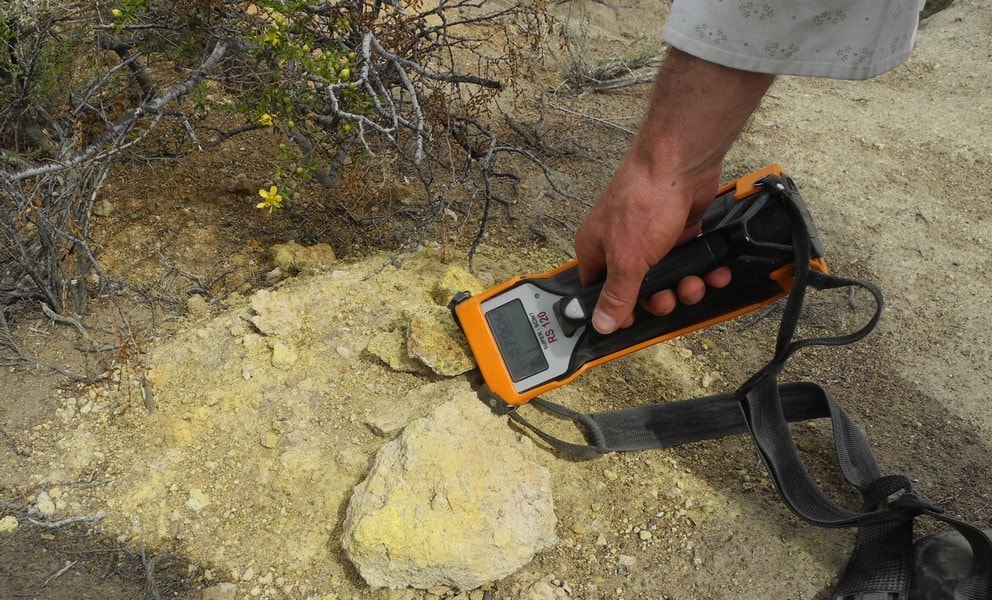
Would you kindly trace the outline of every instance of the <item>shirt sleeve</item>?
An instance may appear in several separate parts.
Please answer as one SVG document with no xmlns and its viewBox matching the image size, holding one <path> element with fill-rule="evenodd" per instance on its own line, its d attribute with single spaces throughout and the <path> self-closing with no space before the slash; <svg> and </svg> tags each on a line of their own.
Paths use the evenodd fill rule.
<svg viewBox="0 0 992 600">
<path fill-rule="evenodd" d="M 898 66 L 908 58 L 913 48 L 922 0 L 674 0 L 663 34 L 664 40 L 672 46 L 696 57 L 729 67 L 755 72 L 849 79 L 867 79 Z"/>
</svg>

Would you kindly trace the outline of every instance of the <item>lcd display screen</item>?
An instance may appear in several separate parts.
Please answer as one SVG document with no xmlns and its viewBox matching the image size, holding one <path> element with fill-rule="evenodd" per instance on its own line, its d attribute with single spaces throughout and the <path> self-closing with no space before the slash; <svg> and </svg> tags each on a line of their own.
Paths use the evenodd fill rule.
<svg viewBox="0 0 992 600">
<path fill-rule="evenodd" d="M 518 298 L 486 313 L 486 318 L 492 331 L 501 354 L 513 381 L 517 382 L 548 369 L 548 363 L 532 328 L 522 303 Z"/>
</svg>

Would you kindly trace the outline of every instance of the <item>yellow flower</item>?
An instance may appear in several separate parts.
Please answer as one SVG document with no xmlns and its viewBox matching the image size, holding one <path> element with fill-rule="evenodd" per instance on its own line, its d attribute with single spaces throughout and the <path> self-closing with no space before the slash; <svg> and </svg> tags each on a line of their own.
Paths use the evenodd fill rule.
<svg viewBox="0 0 992 600">
<path fill-rule="evenodd" d="M 271 28 L 266 30 L 263 36 L 263 42 L 274 46 L 278 45 L 281 41 L 281 32 L 276 28 Z"/>
<path fill-rule="evenodd" d="M 271 214 L 275 210 L 281 207 L 282 197 L 278 192 L 277 187 L 273 185 L 267 192 L 264 188 L 259 190 L 259 194 L 264 200 L 256 205 L 257 208 L 262 209 L 267 208 Z"/>
<path fill-rule="evenodd" d="M 119 9 L 116 8 L 111 10 L 112 17 L 119 18 L 123 15 L 123 11 Z"/>
<path fill-rule="evenodd" d="M 261 115 L 258 119 L 258 123 L 264 126 L 269 127 L 273 126 L 273 119 L 271 115 L 267 113 Z"/>
</svg>

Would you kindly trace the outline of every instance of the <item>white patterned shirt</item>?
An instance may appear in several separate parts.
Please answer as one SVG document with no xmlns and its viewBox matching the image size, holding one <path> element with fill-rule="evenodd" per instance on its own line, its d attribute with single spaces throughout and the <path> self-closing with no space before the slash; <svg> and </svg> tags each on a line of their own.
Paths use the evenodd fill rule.
<svg viewBox="0 0 992 600">
<path fill-rule="evenodd" d="M 664 40 L 674 47 L 696 57 L 725 66 L 755 72 L 850 79 L 867 79 L 897 66 L 908 58 L 912 50 L 923 0 L 674 0 L 663 34 Z"/>
</svg>

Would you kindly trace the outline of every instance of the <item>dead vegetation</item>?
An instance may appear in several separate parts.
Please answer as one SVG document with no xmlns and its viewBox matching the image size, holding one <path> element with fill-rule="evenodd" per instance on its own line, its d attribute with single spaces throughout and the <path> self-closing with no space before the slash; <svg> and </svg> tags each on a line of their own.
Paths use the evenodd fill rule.
<svg viewBox="0 0 992 600">
<path fill-rule="evenodd" d="M 71 326 L 93 296 L 115 295 L 131 283 L 128 274 L 106 274 L 93 250 L 93 215 L 100 212 L 105 182 L 114 165 L 148 165 L 178 159 L 239 139 L 248 132 L 271 128 L 287 143 L 272 143 L 272 173 L 260 174 L 257 186 L 272 193 L 265 206 L 276 211 L 305 184 L 346 190 L 311 210 L 343 214 L 356 228 L 367 225 L 347 204 L 360 190 L 346 188 L 360 179 L 366 191 L 398 186 L 416 186 L 418 201 L 389 207 L 374 218 L 394 221 L 411 246 L 444 235 L 452 220 L 477 222 L 473 252 L 497 204 L 508 206 L 518 191 L 520 162 L 537 166 L 559 191 L 548 169 L 522 139 L 507 140 L 502 113 L 492 101 L 524 73 L 552 24 L 543 15 L 541 3 L 512 3 L 495 8 L 467 0 L 434 4 L 342 1 L 317 5 L 215 0 L 188 2 L 125 0 L 115 4 L 67 3 L 15 4 L 0 10 L 0 191 L 0 341 L 7 362 L 38 362 L 13 339 L 10 322 L 21 314 L 14 306 L 47 307 L 48 317 Z"/>
</svg>

